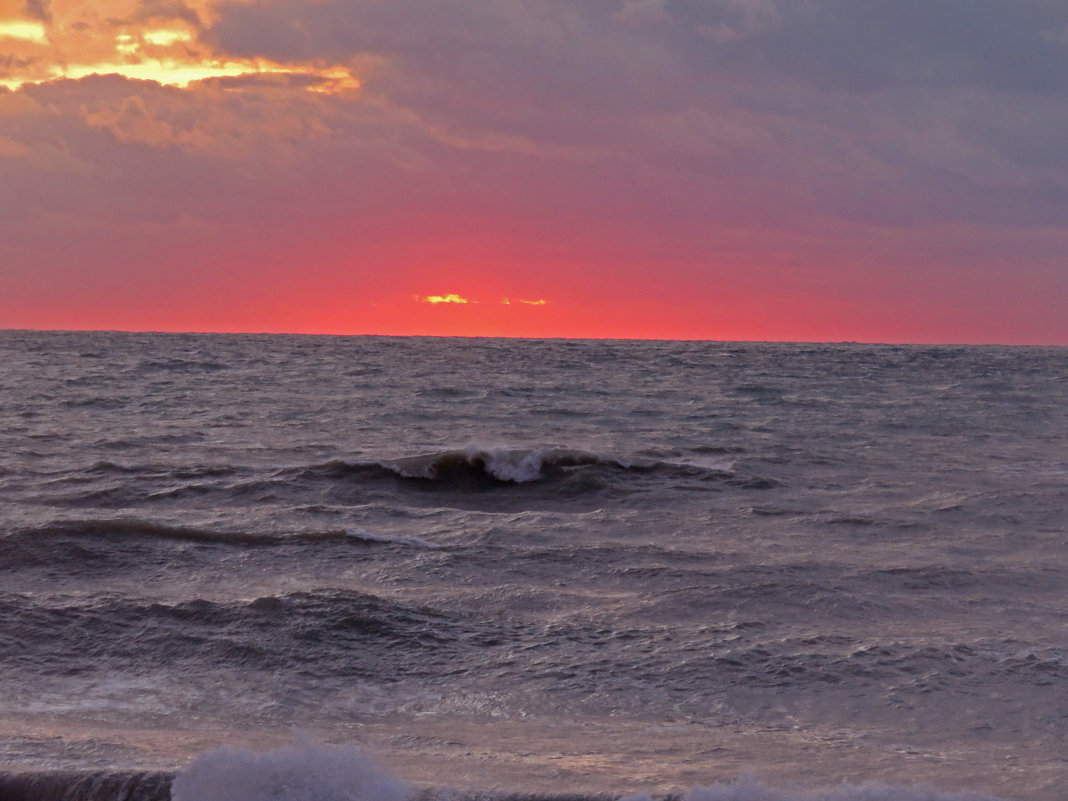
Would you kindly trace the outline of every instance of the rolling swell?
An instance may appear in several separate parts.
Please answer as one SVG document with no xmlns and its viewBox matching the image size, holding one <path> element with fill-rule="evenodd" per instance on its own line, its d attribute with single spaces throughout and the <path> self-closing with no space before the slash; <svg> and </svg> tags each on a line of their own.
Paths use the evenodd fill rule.
<svg viewBox="0 0 1068 801">
<path fill-rule="evenodd" d="M 157 516 L 185 518 L 191 509 L 202 509 L 210 519 L 218 510 L 252 504 L 261 510 L 275 510 L 284 515 L 293 509 L 324 504 L 338 509 L 380 501 L 393 505 L 434 506 L 495 510 L 560 508 L 603 503 L 603 498 L 623 499 L 632 494 L 679 490 L 762 490 L 780 486 L 774 479 L 737 472 L 726 455 L 738 450 L 696 448 L 658 453 L 647 450 L 621 456 L 560 447 L 493 448 L 471 445 L 465 448 L 371 460 L 334 458 L 321 462 L 251 467 L 210 461 L 173 464 L 125 464 L 99 459 L 85 467 L 50 473 L 26 499 L 35 506 L 112 512 L 112 518 L 52 522 L 40 529 L 40 537 L 75 536 L 143 538 L 256 545 L 282 540 L 278 534 L 231 530 L 242 525 L 231 523 L 227 532 L 156 521 Z"/>
<path fill-rule="evenodd" d="M 414 537 L 388 536 L 354 528 L 281 532 L 262 532 L 215 529 L 174 525 L 135 518 L 62 519 L 37 526 L 21 528 L 0 537 L 0 571 L 46 566 L 53 568 L 65 563 L 73 564 L 81 575 L 96 569 L 107 569 L 129 565 L 142 567 L 144 549 L 186 544 L 247 548 L 318 544 L 361 547 L 380 547 L 397 546 L 432 549 L 439 546 Z M 116 542 L 127 546 L 127 550 L 116 548 Z"/>
<path fill-rule="evenodd" d="M 154 602 L 105 593 L 87 597 L 58 596 L 46 601 L 23 594 L 0 595 L 0 649 L 17 655 L 11 662 L 51 675 L 106 673 L 116 668 L 137 673 L 199 671 L 207 664 L 256 672 L 290 670 L 305 678 L 333 676 L 361 676 L 388 680 L 401 665 L 410 676 L 433 673 L 443 661 L 455 659 L 460 642 L 475 639 L 455 620 L 435 611 L 353 591 L 317 591 L 265 596 L 248 601 L 222 602 L 198 599 L 176 603 Z"/>
<path fill-rule="evenodd" d="M 53 549 L 56 540 L 71 539 L 150 540 L 231 544 L 276 544 L 284 538 L 280 535 L 233 531 L 217 531 L 209 529 L 160 523 L 134 518 L 107 518 L 103 519 L 72 519 L 55 521 L 41 526 L 19 530 L 3 538 L 3 542 L 28 541 L 40 543 Z"/>
</svg>

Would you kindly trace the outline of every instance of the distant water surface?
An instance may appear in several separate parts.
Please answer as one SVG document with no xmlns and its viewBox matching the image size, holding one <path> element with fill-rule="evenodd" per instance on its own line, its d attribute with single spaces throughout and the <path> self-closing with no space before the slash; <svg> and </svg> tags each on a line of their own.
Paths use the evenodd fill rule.
<svg viewBox="0 0 1068 801">
<path fill-rule="evenodd" d="M 755 775 L 749 799 L 771 786 L 791 800 L 819 788 L 878 781 L 911 800 L 907 786 L 926 782 L 939 800 L 959 791 L 1021 801 L 1060 801 L 1068 782 L 1068 350 L 1032 348 L 485 340 L 0 332 L 0 772 L 176 771 L 220 742 L 272 749 L 303 730 L 309 762 L 338 754 L 324 743 L 359 742 L 403 778 L 420 786 L 539 793 L 669 793 Z"/>
</svg>

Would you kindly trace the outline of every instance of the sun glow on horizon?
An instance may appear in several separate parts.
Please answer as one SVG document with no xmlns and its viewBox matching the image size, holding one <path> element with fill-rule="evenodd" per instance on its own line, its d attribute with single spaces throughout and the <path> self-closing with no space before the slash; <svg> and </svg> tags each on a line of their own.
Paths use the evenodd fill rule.
<svg viewBox="0 0 1068 801">
<path fill-rule="evenodd" d="M 455 304 L 464 305 L 476 302 L 472 301 L 458 294 L 452 293 L 445 295 L 416 296 L 416 299 L 420 302 L 433 305 L 446 304 Z"/>
<path fill-rule="evenodd" d="M 191 32 L 185 29 L 157 29 L 145 31 L 142 35 L 144 40 L 149 44 L 164 47 L 168 47 L 179 42 L 188 42 L 193 40 L 193 36 Z"/>
<path fill-rule="evenodd" d="M 468 298 L 457 293 L 441 295 L 414 296 L 416 300 L 421 303 L 433 305 L 449 304 L 462 305 L 472 305 L 479 304 L 480 300 Z M 501 297 L 498 305 L 507 306 L 517 305 L 538 307 L 547 305 L 549 301 L 543 298 L 530 299 L 522 298 Z"/>
</svg>

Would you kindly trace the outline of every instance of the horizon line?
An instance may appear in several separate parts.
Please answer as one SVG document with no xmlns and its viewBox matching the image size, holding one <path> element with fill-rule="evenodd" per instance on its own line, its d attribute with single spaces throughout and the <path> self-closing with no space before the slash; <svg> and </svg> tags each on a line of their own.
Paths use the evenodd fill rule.
<svg viewBox="0 0 1068 801">
<path fill-rule="evenodd" d="M 920 347 L 993 347 L 1016 348 L 1066 348 L 1068 343 L 1019 343 L 1013 344 L 993 341 L 971 342 L 835 340 L 801 339 L 795 340 L 727 339 L 680 337 L 547 336 L 536 336 L 457 334 L 338 333 L 330 332 L 282 331 L 234 331 L 74 328 L 67 329 L 35 328 L 0 328 L 0 333 L 76 334 L 81 333 L 217 336 L 342 337 L 350 338 L 439 339 L 542 341 L 631 342 L 673 342 L 726 344 L 835 345 Z"/>
</svg>

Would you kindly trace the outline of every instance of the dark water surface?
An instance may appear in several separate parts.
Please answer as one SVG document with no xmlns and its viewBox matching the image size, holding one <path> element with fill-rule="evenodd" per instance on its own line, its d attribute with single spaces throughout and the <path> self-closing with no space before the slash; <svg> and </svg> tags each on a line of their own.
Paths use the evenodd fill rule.
<svg viewBox="0 0 1068 801">
<path fill-rule="evenodd" d="M 313 739 L 244 769 L 238 751 L 221 758 L 235 776 L 294 770 L 343 757 L 328 743 L 357 742 L 415 785 L 519 793 L 671 793 L 754 774 L 755 784 L 693 791 L 693 799 L 804 798 L 817 788 L 877 781 L 901 798 L 922 798 L 904 787 L 927 782 L 939 800 L 964 791 L 1023 801 L 1062 799 L 1068 777 L 1068 349 L 0 332 L 0 768 L 24 783 L 51 770 L 118 781 L 131 770 L 153 791 L 89 791 L 80 797 L 149 797 L 165 775 L 186 770 L 186 799 L 210 800 L 214 779 L 194 756 L 224 742 L 273 749 L 301 730 Z M 280 797 L 244 786 L 224 790 L 231 801 Z M 344 797 L 305 788 L 305 801 Z"/>
</svg>

